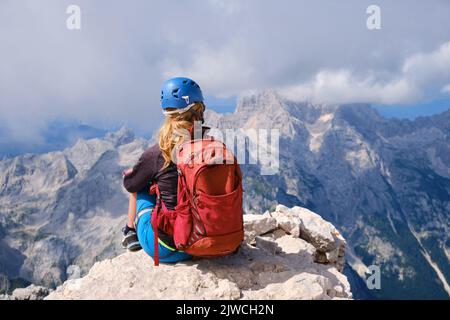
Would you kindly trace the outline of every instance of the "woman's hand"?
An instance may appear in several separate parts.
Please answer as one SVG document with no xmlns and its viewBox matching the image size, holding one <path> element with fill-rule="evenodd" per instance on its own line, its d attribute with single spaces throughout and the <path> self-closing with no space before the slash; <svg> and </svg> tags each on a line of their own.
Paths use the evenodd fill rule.
<svg viewBox="0 0 450 320">
<path fill-rule="evenodd" d="M 133 168 L 129 168 L 131 169 L 124 170 L 122 173 L 122 174 L 124 178 L 131 174 L 133 172 Z"/>
</svg>

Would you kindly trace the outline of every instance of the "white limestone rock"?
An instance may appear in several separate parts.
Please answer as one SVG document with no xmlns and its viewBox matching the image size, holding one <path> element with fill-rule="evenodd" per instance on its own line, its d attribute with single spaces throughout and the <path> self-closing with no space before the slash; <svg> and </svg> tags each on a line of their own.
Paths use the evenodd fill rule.
<svg viewBox="0 0 450 320">
<path fill-rule="evenodd" d="M 67 276 L 67 280 L 77 279 L 81 277 L 81 269 L 79 266 L 75 265 L 71 265 L 67 268 L 66 272 Z"/>
<path fill-rule="evenodd" d="M 50 294 L 46 299 L 213 299 L 351 299 L 352 295 L 347 278 L 331 263 L 322 264 L 315 262 L 314 254 L 318 251 L 314 244 L 288 233 L 277 227 L 277 220 L 268 213 L 260 216 L 245 215 L 245 232 L 250 235 L 241 246 L 238 252 L 230 256 L 214 259 L 196 259 L 175 264 L 162 264 L 157 267 L 153 267 L 153 260 L 142 251 L 135 253 L 126 253 L 114 258 L 96 263 L 85 277 L 67 281 Z M 279 210 L 275 216 L 282 220 L 282 216 L 289 217 L 297 214 L 298 208 L 291 212 Z M 311 222 L 305 226 L 322 225 L 321 221 Z M 309 218 L 323 220 L 320 216 L 312 216 Z"/>
<path fill-rule="evenodd" d="M 335 265 L 341 271 L 343 270 L 345 253 L 346 241 L 336 228 L 330 223 L 321 218 L 319 215 L 305 208 L 299 207 L 288 208 L 282 205 L 277 205 L 275 212 L 271 212 L 271 216 L 275 218 L 279 227 L 288 233 L 295 237 L 299 237 L 312 244 L 315 248 L 314 257 L 316 262 Z"/>
<path fill-rule="evenodd" d="M 51 291 L 47 288 L 41 286 L 31 285 L 27 287 L 15 289 L 12 294 L 9 298 L 9 300 L 41 300 L 45 298 L 50 292 Z"/>
<path fill-rule="evenodd" d="M 277 229 L 277 220 L 271 216 L 269 212 L 267 212 L 261 215 L 248 214 L 244 215 L 244 223 L 245 237 L 245 241 L 250 243 L 254 241 L 256 236 L 264 234 Z"/>
</svg>

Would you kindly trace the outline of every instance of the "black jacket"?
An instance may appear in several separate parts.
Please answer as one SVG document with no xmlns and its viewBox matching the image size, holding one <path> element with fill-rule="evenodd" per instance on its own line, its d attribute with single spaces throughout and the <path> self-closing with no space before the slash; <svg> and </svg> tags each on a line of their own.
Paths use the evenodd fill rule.
<svg viewBox="0 0 450 320">
<path fill-rule="evenodd" d="M 157 182 L 161 194 L 161 198 L 168 210 L 173 210 L 177 203 L 177 197 L 178 177 L 176 165 L 172 163 L 165 169 L 160 171 L 164 164 L 164 159 L 158 145 L 154 145 L 148 149 L 143 153 L 134 167 L 132 173 L 124 177 L 123 183 L 128 192 L 132 193 L 144 191 L 148 192 L 152 183 Z"/>
</svg>

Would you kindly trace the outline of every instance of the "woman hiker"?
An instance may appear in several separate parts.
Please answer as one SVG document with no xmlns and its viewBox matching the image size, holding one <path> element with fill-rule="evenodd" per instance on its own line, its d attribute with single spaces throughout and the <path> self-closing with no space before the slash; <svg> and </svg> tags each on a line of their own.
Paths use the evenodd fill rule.
<svg viewBox="0 0 450 320">
<path fill-rule="evenodd" d="M 176 147 L 186 140 L 186 136 L 177 133 L 188 130 L 192 127 L 195 121 L 202 121 L 205 107 L 201 90 L 196 82 L 188 78 L 177 77 L 167 80 L 163 85 L 161 95 L 161 105 L 166 119 L 159 130 L 159 142 L 144 152 L 134 167 L 125 171 L 123 175 L 123 185 L 130 194 L 127 225 L 123 228 L 124 237 L 121 245 L 131 251 L 136 251 L 142 248 L 149 255 L 154 257 L 154 234 L 151 223 L 151 214 L 156 202 L 155 195 L 149 193 L 151 184 L 157 182 L 160 191 L 161 199 L 169 210 L 173 210 L 177 204 L 177 195 L 178 177 L 177 168 L 173 158 L 173 152 Z M 172 236 L 158 230 L 158 248 L 159 262 L 173 263 L 189 259 L 193 256 L 176 250 Z"/>
</svg>

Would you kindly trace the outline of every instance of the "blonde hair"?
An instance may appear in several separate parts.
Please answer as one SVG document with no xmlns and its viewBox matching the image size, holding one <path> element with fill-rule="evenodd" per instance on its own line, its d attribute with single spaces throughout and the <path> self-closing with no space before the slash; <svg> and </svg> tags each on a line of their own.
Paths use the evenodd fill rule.
<svg viewBox="0 0 450 320">
<path fill-rule="evenodd" d="M 193 125 L 195 120 L 200 120 L 197 115 L 199 114 L 203 114 L 205 107 L 202 101 L 194 104 L 189 110 L 179 114 L 178 113 L 172 114 L 167 114 L 164 122 L 159 131 L 159 147 L 162 153 L 164 160 L 164 164 L 162 168 L 163 169 L 167 168 L 173 160 L 173 152 L 174 148 L 190 138 L 185 134 Z M 176 109 L 166 109 L 166 111 L 171 111 Z"/>
</svg>

